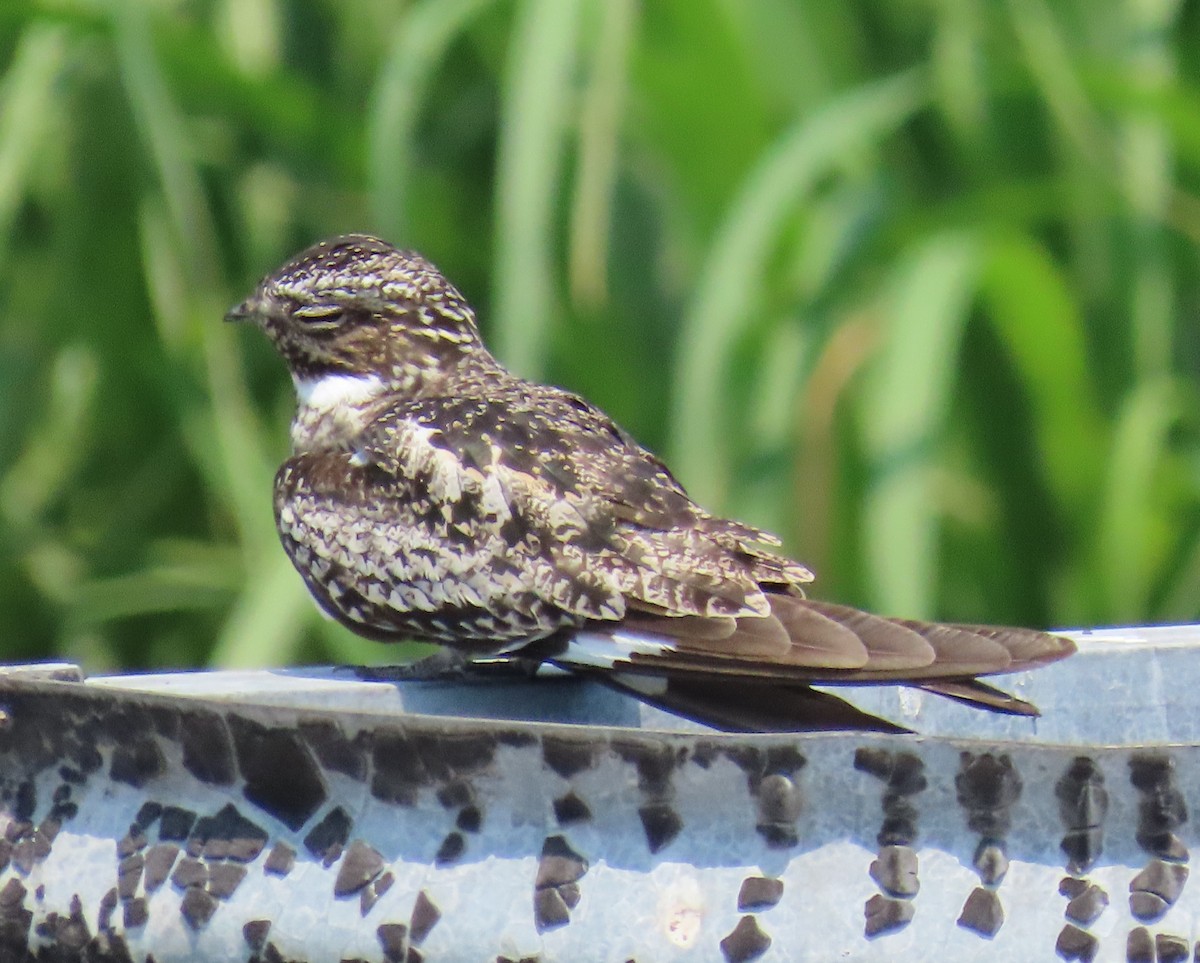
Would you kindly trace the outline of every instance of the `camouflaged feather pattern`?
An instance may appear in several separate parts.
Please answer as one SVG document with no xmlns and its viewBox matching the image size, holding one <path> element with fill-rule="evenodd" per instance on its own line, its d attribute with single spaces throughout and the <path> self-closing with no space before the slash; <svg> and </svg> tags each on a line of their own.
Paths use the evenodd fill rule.
<svg viewBox="0 0 1200 963">
<path fill-rule="evenodd" d="M 1070 641 L 1031 630 L 945 625 L 884 618 L 842 606 L 805 599 L 800 587 L 813 578 L 807 569 L 773 550 L 777 539 L 750 526 L 713 516 L 692 502 L 664 465 L 588 402 L 560 389 L 524 381 L 507 372 L 483 347 L 468 302 L 427 260 L 374 238 L 354 235 L 317 244 L 281 267 L 227 317 L 257 323 L 287 362 L 300 400 L 292 428 L 293 454 L 275 478 L 275 516 L 283 546 L 319 604 L 331 615 L 361 635 L 384 640 L 420 637 L 473 654 L 514 651 L 590 673 L 645 699 L 726 728 L 896 728 L 806 684 L 902 681 L 996 711 L 1034 714 L 1035 708 L 973 677 L 1051 662 L 1073 651 Z"/>
<path fill-rule="evenodd" d="M 482 397 L 461 395 L 404 401 L 387 406 L 355 437 L 352 450 L 302 453 L 286 462 L 276 480 L 276 518 L 284 543 L 312 591 L 333 614 L 376 633 L 408 633 L 477 650 L 542 636 L 589 619 L 620 620 L 630 608 L 673 616 L 767 616 L 770 611 L 762 584 L 787 588 L 812 578 L 806 569 L 760 547 L 771 538 L 745 525 L 714 518 L 696 507 L 661 464 L 580 399 L 560 391 L 513 380 Z"/>
</svg>

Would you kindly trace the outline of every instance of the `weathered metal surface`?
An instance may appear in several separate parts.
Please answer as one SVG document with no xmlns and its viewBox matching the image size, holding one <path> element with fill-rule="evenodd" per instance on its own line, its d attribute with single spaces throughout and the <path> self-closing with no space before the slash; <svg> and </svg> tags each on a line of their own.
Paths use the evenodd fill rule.
<svg viewBox="0 0 1200 963">
<path fill-rule="evenodd" d="M 992 717 L 908 690 L 866 690 L 859 702 L 921 730 L 923 735 L 729 736 L 688 727 L 590 684 L 556 679 L 476 685 L 363 683 L 344 672 L 207 673 L 80 680 L 69 668 L 16 667 L 0 672 L 0 959 L 113 960 L 545 960 L 660 961 L 1002 959 L 1186 960 L 1197 952 L 1200 891 L 1188 880 L 1195 835 L 1188 817 L 1200 791 L 1197 629 L 1095 633 L 1074 659 L 1016 680 L 1012 687 L 1044 708 L 1040 721 Z"/>
</svg>

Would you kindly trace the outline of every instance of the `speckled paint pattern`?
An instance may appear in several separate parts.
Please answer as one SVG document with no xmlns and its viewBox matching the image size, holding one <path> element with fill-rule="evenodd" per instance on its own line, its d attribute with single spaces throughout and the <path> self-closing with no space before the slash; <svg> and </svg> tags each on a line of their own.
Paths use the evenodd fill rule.
<svg viewBox="0 0 1200 963">
<path fill-rule="evenodd" d="M 1097 749 L 868 734 L 740 736 L 446 718 L 152 693 L 83 684 L 65 671 L 0 674 L 0 960 L 157 961 L 205 959 L 257 961 L 660 960 L 1009 959 L 1180 961 L 1196 958 L 1200 897 L 1190 885 L 1190 803 L 1200 790 L 1200 750 L 1193 746 Z"/>
</svg>

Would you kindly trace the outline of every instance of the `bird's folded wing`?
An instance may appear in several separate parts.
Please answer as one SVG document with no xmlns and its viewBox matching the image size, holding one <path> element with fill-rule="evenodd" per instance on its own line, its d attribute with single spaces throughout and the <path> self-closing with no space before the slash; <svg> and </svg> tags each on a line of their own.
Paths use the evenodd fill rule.
<svg viewBox="0 0 1200 963">
<path fill-rule="evenodd" d="M 754 546 L 770 537 L 746 525 L 710 517 L 694 505 L 658 460 L 625 440 L 605 417 L 582 402 L 574 406 L 555 394 L 535 408 L 503 399 L 425 398 L 402 402 L 379 414 L 361 435 L 356 458 L 388 478 L 407 480 L 411 505 L 405 508 L 441 525 L 437 515 L 445 515 L 473 546 L 490 545 L 514 558 L 531 591 L 572 617 L 620 620 L 630 608 L 649 613 L 717 619 L 770 612 L 760 583 L 786 587 L 812 578 L 802 566 Z M 837 665 L 853 665 L 862 659 L 842 659 Z"/>
<path fill-rule="evenodd" d="M 1062 658 L 1075 650 L 1070 640 L 1034 630 L 928 623 L 879 617 L 844 606 L 785 595 L 770 595 L 771 614 L 764 618 L 743 617 L 734 621 L 732 632 L 724 622 L 720 632 L 698 632 L 690 620 L 648 616 L 631 618 L 622 626 L 612 628 L 594 624 L 571 639 L 555 661 L 643 674 L 738 679 L 749 681 L 840 684 L 971 679 L 976 676 L 1019 671 Z"/>
<path fill-rule="evenodd" d="M 817 729 L 853 729 L 892 732 L 907 731 L 813 686 L 908 682 L 924 690 L 979 708 L 1012 715 L 1037 716 L 1034 705 L 978 680 L 973 676 L 1029 668 L 1062 658 L 1075 650 L 1071 640 L 1031 630 L 927 623 L 881 618 L 843 606 L 772 594 L 772 615 L 765 618 L 740 618 L 715 630 L 706 619 L 635 618 L 620 626 L 592 625 L 562 641 L 550 661 L 584 672 L 656 706 L 717 728 L 734 731 L 807 731 Z"/>
</svg>

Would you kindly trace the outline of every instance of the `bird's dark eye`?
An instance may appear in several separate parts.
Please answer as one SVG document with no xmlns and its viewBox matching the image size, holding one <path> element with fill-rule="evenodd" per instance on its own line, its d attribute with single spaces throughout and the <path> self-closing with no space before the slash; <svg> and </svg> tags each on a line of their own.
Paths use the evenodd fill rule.
<svg viewBox="0 0 1200 963">
<path fill-rule="evenodd" d="M 312 304 L 298 306 L 292 311 L 292 316 L 310 329 L 331 329 L 339 326 L 345 318 L 345 311 L 340 305 Z"/>
</svg>

